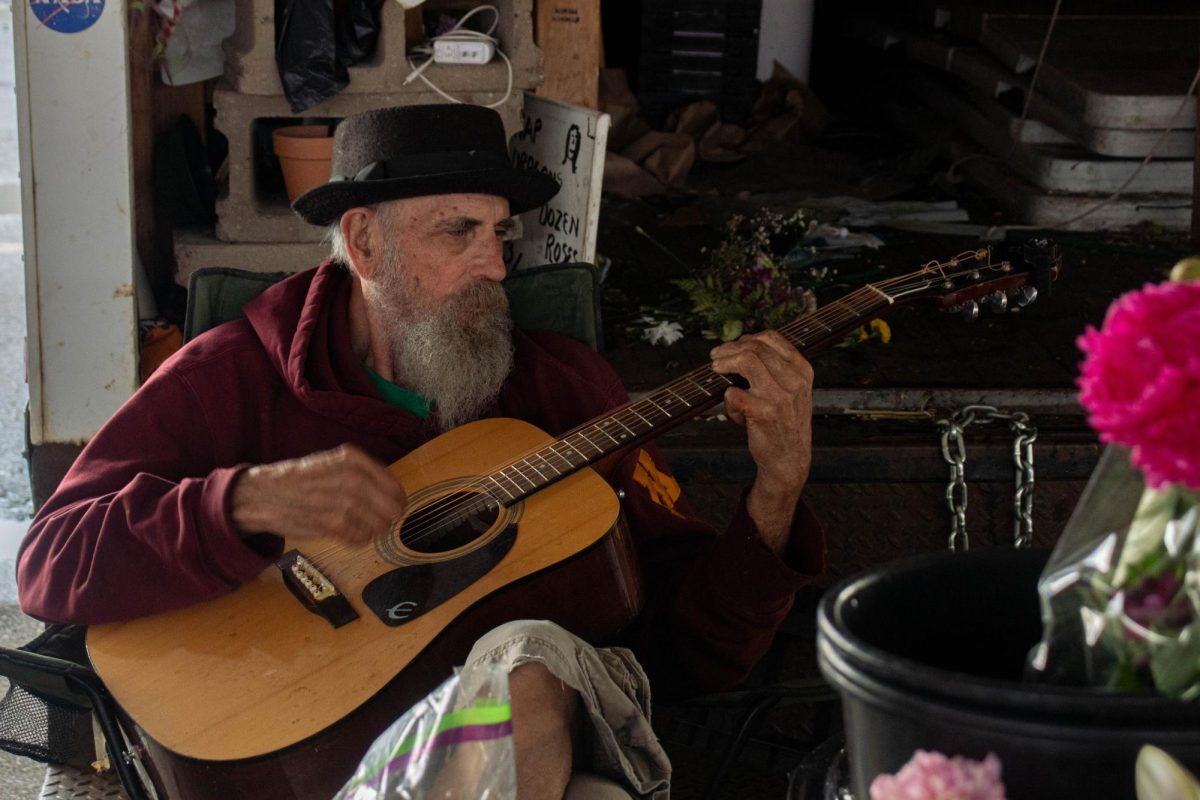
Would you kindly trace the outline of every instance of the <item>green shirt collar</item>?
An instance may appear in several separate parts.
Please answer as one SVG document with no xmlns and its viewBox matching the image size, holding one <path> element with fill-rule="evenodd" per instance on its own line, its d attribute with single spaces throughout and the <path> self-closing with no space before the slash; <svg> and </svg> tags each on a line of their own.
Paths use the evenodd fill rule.
<svg viewBox="0 0 1200 800">
<path fill-rule="evenodd" d="M 391 405 L 408 411 L 421 419 L 426 419 L 431 412 L 431 402 L 420 395 L 405 388 L 386 380 L 368 367 L 364 367 L 368 375 L 386 402 Z"/>
</svg>

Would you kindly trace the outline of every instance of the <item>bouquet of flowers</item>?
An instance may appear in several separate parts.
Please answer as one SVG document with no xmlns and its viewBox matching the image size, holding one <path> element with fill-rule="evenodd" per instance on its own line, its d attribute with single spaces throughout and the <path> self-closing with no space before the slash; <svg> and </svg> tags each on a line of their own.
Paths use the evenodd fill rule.
<svg viewBox="0 0 1200 800">
<path fill-rule="evenodd" d="M 1045 634 L 1030 664 L 1045 679 L 1125 690 L 1149 689 L 1180 699 L 1200 698 L 1200 280 L 1180 280 L 1151 285 L 1122 296 L 1110 306 L 1102 330 L 1090 328 L 1077 341 L 1085 356 L 1078 384 L 1090 423 L 1110 446 L 1066 528 L 1039 585 Z"/>
<path fill-rule="evenodd" d="M 642 307 L 642 314 L 634 323 L 643 339 L 655 345 L 671 345 L 690 331 L 698 331 L 704 338 L 731 341 L 747 333 L 773 329 L 817 308 L 815 290 L 837 285 L 841 279 L 836 268 L 805 266 L 816 245 L 807 244 L 831 235 L 875 248 L 883 243 L 868 234 L 856 234 L 824 224 L 802 209 L 787 214 L 764 207 L 747 216 L 736 214 L 726 220 L 722 242 L 705 252 L 705 265 L 689 277 L 671 281 L 686 296 L 686 309 L 671 299 L 654 307 Z M 884 321 L 876 319 L 852 332 L 842 344 L 846 347 L 876 338 L 887 344 L 891 330 Z"/>
<path fill-rule="evenodd" d="M 727 222 L 727 238 L 709 254 L 709 267 L 701 276 L 674 281 L 692 300 L 693 312 L 706 324 L 703 332 L 706 337 L 730 341 L 745 333 L 777 327 L 791 318 L 816 309 L 816 299 L 805 286 L 794 285 L 773 254 L 772 239 L 786 233 L 804 233 L 807 221 L 801 211 L 787 217 L 764 208 L 748 220 L 736 214 Z"/>
</svg>

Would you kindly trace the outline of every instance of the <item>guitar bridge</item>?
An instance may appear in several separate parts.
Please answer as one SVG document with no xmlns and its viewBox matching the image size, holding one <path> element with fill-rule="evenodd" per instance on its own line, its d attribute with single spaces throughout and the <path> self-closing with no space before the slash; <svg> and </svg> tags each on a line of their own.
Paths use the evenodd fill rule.
<svg viewBox="0 0 1200 800">
<path fill-rule="evenodd" d="M 281 571 L 285 586 L 311 612 L 325 619 L 336 629 L 358 618 L 358 614 L 329 578 L 322 573 L 319 568 L 295 549 L 285 553 L 276 561 L 276 565 Z"/>
</svg>

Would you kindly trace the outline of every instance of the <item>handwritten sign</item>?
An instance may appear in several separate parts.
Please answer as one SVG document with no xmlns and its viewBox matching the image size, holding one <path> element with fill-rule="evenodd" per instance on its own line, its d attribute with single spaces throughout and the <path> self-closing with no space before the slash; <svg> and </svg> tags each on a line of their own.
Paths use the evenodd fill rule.
<svg viewBox="0 0 1200 800">
<path fill-rule="evenodd" d="M 561 189 L 545 206 L 521 215 L 523 237 L 505 246 L 505 259 L 511 271 L 553 263 L 594 262 L 606 142 L 610 123 L 610 115 L 526 93 L 522 117 L 522 128 L 511 140 L 512 161 L 518 167 L 537 170 L 554 178 Z"/>
</svg>

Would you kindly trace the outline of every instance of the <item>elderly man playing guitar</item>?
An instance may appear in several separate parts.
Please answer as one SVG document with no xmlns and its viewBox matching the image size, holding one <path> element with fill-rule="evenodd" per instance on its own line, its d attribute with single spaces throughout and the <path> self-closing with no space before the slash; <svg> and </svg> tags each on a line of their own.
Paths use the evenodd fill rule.
<svg viewBox="0 0 1200 800">
<path fill-rule="evenodd" d="M 270 667 L 237 666 L 228 678 L 205 671 L 204 680 L 234 694 L 241 678 L 264 672 L 264 694 L 282 686 L 289 653 L 316 653 L 325 638 L 360 636 L 349 655 L 331 662 L 340 689 L 381 676 L 381 686 L 401 670 L 371 648 L 406 641 L 438 611 L 401 625 L 403 603 L 375 584 L 443 551 L 478 552 L 470 540 L 419 548 L 401 532 L 390 551 L 382 543 L 418 512 L 450 504 L 440 478 L 420 487 L 419 475 L 438 459 L 479 458 L 470 470 L 505 520 L 490 527 L 518 533 L 480 574 L 491 575 L 558 545 L 559 532 L 530 545 L 542 495 L 550 518 L 564 521 L 586 503 L 570 493 L 590 480 L 620 502 L 646 596 L 638 616 L 605 641 L 588 643 L 548 622 L 511 621 L 487 633 L 461 661 L 501 663 L 510 673 L 518 794 L 523 798 L 661 796 L 668 790 L 670 766 L 645 723 L 646 672 L 660 691 L 681 694 L 725 688 L 740 680 L 764 653 L 799 587 L 823 567 L 822 534 L 800 498 L 809 470 L 812 371 L 807 361 L 778 333 L 753 334 L 713 348 L 711 368 L 731 419 L 745 426 L 757 473 L 727 529 L 720 534 L 694 518 L 673 479 L 612 369 L 590 349 L 561 335 L 513 329 L 503 289 L 502 245 L 514 214 L 538 207 L 558 191 L 551 177 L 511 166 L 498 114 L 478 106 L 396 107 L 349 117 L 335 131 L 334 179 L 296 199 L 293 208 L 308 222 L 330 228 L 331 259 L 274 285 L 246 307 L 246 319 L 216 327 L 173 356 L 95 436 L 31 526 L 18 562 L 21 607 L 39 619 L 91 626 L 88 648 L 110 689 L 120 682 L 111 638 L 143 621 L 165 620 L 143 650 L 188 666 L 266 652 Z M 308 610 L 293 613 L 312 633 L 288 631 L 292 599 L 274 600 L 284 549 L 316 561 L 333 552 L 375 565 L 329 578 L 343 593 L 345 616 L 327 621 Z M 142 712 L 137 697 L 114 688 L 117 701 L 151 739 L 187 757 L 245 766 L 255 759 L 201 745 L 205 731 L 183 732 L 176 743 Z M 356 760 L 341 759 L 280 790 L 278 796 L 327 797 L 345 781 Z M 523 480 L 550 487 L 529 496 L 508 455 L 487 452 L 511 428 L 489 427 L 500 419 L 520 425 L 511 449 L 528 463 Z M 307 671 L 287 690 L 295 708 L 254 735 L 266 739 L 301 716 L 301 695 L 320 694 Z M 221 784 L 215 766 L 199 789 L 160 775 L 181 797 L 236 796 L 237 783 Z M 321 762 L 317 723 L 277 749 Z M 587 470 L 557 480 L 570 472 L 625 436 L 632 445 L 613 449 L 602 480 Z M 264 711 L 256 706 L 243 717 L 230 708 L 231 731 L 251 731 Z M 481 606 L 471 594 L 488 579 L 471 576 L 460 588 L 463 608 Z M 571 776 L 576 767 L 599 775 L 606 789 L 586 788 Z M 219 633 L 210 629 L 252 618 L 259 608 L 272 609 L 251 625 Z M 615 693 L 625 700 L 626 719 L 605 718 Z M 212 699 L 176 715 L 200 720 Z M 603 602 L 579 584 L 580 607 Z M 173 630 L 188 636 L 178 648 L 161 644 Z M 189 614 L 208 608 L 220 611 L 203 624 Z M 311 565 L 304 559 L 286 568 L 297 574 Z M 554 619 L 557 601 L 536 615 Z M 166 684 L 184 680 L 173 666 Z M 476 429 L 475 440 L 451 438 Z"/>
</svg>

